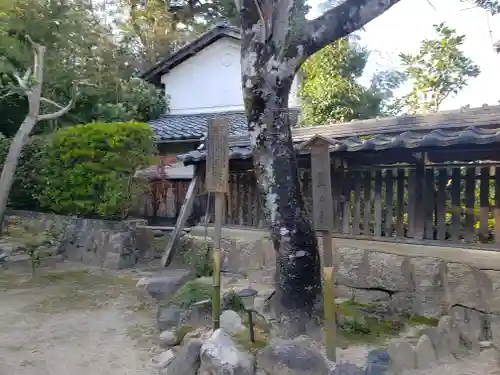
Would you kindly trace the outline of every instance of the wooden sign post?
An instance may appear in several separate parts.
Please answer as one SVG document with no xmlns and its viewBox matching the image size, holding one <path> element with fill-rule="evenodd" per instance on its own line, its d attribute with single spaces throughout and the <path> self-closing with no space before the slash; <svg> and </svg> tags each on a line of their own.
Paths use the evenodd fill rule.
<svg viewBox="0 0 500 375">
<path fill-rule="evenodd" d="M 208 133 L 206 141 L 207 154 L 206 161 L 206 179 L 205 183 L 207 194 L 215 193 L 215 206 L 214 211 L 215 217 L 213 259 L 213 290 L 212 307 L 213 329 L 218 329 L 220 325 L 220 303 L 221 277 L 220 273 L 221 269 L 221 252 L 220 247 L 223 212 L 223 208 L 228 187 L 229 155 L 229 125 L 227 120 L 219 119 L 209 121 L 208 128 Z"/>
<path fill-rule="evenodd" d="M 314 229 L 322 236 L 323 250 L 323 286 L 324 308 L 325 332 L 325 340 L 328 359 L 334 362 L 336 361 L 336 325 L 335 312 L 336 308 L 334 294 L 334 257 L 332 235 L 334 220 L 331 178 L 329 146 L 333 144 L 329 139 L 316 135 L 301 147 L 310 148 L 311 154 L 311 160 L 313 195 L 313 215 Z"/>
</svg>

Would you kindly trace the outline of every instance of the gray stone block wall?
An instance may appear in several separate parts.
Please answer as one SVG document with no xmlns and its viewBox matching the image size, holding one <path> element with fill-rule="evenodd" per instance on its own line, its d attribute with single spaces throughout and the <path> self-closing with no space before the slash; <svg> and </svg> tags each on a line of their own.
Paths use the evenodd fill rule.
<svg viewBox="0 0 500 375">
<path fill-rule="evenodd" d="M 22 225 L 29 231 L 38 232 L 50 232 L 57 240 L 58 252 L 64 255 L 68 260 L 81 262 L 87 264 L 99 266 L 110 269 L 120 269 L 132 267 L 136 264 L 139 255 L 136 244 L 138 230 L 136 226 L 146 224 L 145 220 L 139 219 L 120 221 L 116 221 L 82 218 L 36 212 L 15 210 L 17 211 L 9 211 L 6 220 L 15 220 Z"/>
<path fill-rule="evenodd" d="M 491 340 L 500 348 L 500 252 L 412 245 L 375 243 L 374 241 L 334 240 L 339 245 L 336 262 L 337 267 L 335 292 L 337 297 L 349 298 L 361 303 L 378 303 L 386 305 L 396 312 L 439 319 L 443 315 L 453 316 L 455 324 L 460 325 L 462 330 L 469 329 L 476 340 Z M 257 230 L 242 230 L 223 228 L 222 248 L 225 254 L 223 266 L 228 272 L 243 274 L 253 282 L 260 284 L 272 284 L 274 279 L 275 261 L 274 250 L 266 232 Z M 204 227 L 192 229 L 192 235 L 185 237 L 189 247 L 204 242 Z M 208 227 L 208 241 L 213 233 L 213 228 Z M 384 251 L 375 250 L 369 246 L 376 246 Z"/>
</svg>

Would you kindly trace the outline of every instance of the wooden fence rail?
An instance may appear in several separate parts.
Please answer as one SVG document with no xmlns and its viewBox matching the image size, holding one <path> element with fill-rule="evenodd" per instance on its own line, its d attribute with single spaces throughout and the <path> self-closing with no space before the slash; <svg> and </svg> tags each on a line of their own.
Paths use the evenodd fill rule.
<svg viewBox="0 0 500 375">
<path fill-rule="evenodd" d="M 341 166 L 332 170 L 332 181 L 334 218 L 333 231 L 340 235 L 370 237 L 380 240 L 402 238 L 421 240 L 445 241 L 452 243 L 465 243 L 500 244 L 500 166 L 426 166 L 422 164 L 414 166 L 383 166 L 375 168 L 345 168 Z M 224 225 L 265 227 L 264 213 L 259 202 L 256 180 L 252 171 L 229 173 L 229 193 L 227 198 Z M 310 170 L 301 170 L 302 189 L 308 212 L 312 212 L 312 191 Z M 213 217 L 213 210 L 209 210 L 209 217 Z"/>
</svg>

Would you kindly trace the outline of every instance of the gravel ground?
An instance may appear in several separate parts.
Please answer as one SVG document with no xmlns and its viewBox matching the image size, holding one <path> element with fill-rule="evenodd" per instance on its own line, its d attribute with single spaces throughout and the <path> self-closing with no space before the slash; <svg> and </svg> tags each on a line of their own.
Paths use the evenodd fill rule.
<svg viewBox="0 0 500 375">
<path fill-rule="evenodd" d="M 29 274 L 20 277 L 19 270 L 0 270 L 0 375 L 121 375 L 136 374 L 147 375 L 153 373 L 149 366 L 151 355 L 148 349 L 152 345 L 148 340 L 152 335 L 150 324 L 154 324 L 154 319 L 149 316 L 144 306 L 137 305 L 137 299 L 131 289 L 135 282 L 132 278 L 119 278 L 115 275 L 93 274 L 72 270 L 54 274 L 42 270 L 42 275 L 29 281 Z"/>
<path fill-rule="evenodd" d="M 155 319 L 149 305 L 139 302 L 135 285 L 141 274 L 133 272 L 115 273 L 84 269 L 63 263 L 50 270 L 42 269 L 39 276 L 32 279 L 29 273 L 23 273 L 18 270 L 0 270 L 0 375 L 127 375 L 131 374 L 152 375 L 156 373 L 150 366 L 155 341 L 158 335 L 154 328 Z M 496 360 L 494 349 L 484 351 L 478 356 L 436 364 L 430 369 L 407 371 L 400 375 L 500 375 L 500 369 Z M 338 350 L 338 362 L 348 362 L 364 367 L 369 346 L 359 345 Z"/>
</svg>

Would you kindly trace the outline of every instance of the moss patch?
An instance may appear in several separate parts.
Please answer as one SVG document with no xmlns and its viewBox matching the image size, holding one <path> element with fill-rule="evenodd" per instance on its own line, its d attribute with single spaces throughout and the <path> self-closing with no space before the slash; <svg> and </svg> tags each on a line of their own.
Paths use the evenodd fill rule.
<svg viewBox="0 0 500 375">
<path fill-rule="evenodd" d="M 201 282 L 197 280 L 192 280 L 185 283 L 174 295 L 169 302 L 170 305 L 185 309 L 190 308 L 194 304 L 211 298 L 213 289 L 211 285 Z"/>
<path fill-rule="evenodd" d="M 388 321 L 371 317 L 366 317 L 363 313 L 363 309 L 371 308 L 376 305 L 370 304 L 363 304 L 350 300 L 337 305 L 337 312 L 341 318 L 339 324 L 339 341 L 344 347 L 354 343 L 358 344 L 363 343 L 375 343 L 396 335 L 401 331 L 404 326 L 403 322 L 397 321 Z"/>
<path fill-rule="evenodd" d="M 412 325 L 425 325 L 431 327 L 437 327 L 439 320 L 435 318 L 430 318 L 422 316 L 414 315 L 407 317 L 407 319 L 409 324 Z"/>
<path fill-rule="evenodd" d="M 233 339 L 237 345 L 252 353 L 253 353 L 265 347 L 268 343 L 268 335 L 263 331 L 257 327 L 255 327 L 254 332 L 255 341 L 253 344 L 250 339 L 250 332 L 248 326 L 245 330 L 231 335 Z"/>
</svg>

